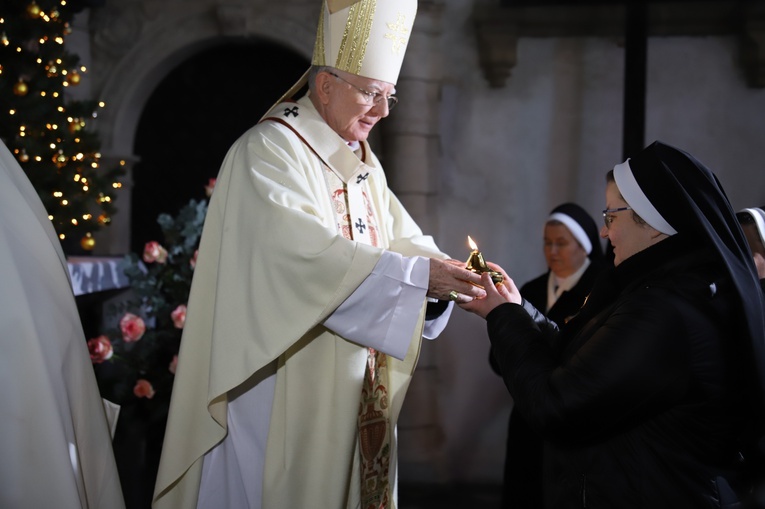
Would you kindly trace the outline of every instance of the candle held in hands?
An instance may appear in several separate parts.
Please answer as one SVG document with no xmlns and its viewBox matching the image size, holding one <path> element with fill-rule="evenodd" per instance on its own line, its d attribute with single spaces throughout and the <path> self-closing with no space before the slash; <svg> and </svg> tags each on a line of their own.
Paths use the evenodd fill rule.
<svg viewBox="0 0 765 509">
<path fill-rule="evenodd" d="M 489 268 L 484 259 L 476 244 L 470 236 L 468 236 L 468 243 L 472 250 L 466 263 L 466 269 L 479 274 L 486 272 L 490 274 L 492 281 L 496 284 L 502 283 L 504 279 L 502 274 Z"/>
</svg>

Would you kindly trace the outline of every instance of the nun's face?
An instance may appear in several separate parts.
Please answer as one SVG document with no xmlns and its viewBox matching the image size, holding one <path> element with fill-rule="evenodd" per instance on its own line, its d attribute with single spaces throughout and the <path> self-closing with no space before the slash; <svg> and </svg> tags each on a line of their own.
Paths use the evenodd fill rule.
<svg viewBox="0 0 765 509">
<path fill-rule="evenodd" d="M 576 272 L 582 265 L 587 256 L 586 252 L 566 226 L 559 222 L 555 221 L 546 224 L 544 228 L 544 254 L 549 268 L 557 277 L 564 278 L 569 276 Z"/>
<path fill-rule="evenodd" d="M 602 227 L 600 232 L 601 238 L 607 238 L 613 247 L 614 255 L 614 265 L 617 266 L 626 259 L 667 237 L 648 225 L 639 223 L 634 220 L 632 210 L 624 210 L 610 213 L 610 225 Z M 628 207 L 627 203 L 622 197 L 615 183 L 609 182 L 606 189 L 606 209 L 613 209 Z"/>
</svg>

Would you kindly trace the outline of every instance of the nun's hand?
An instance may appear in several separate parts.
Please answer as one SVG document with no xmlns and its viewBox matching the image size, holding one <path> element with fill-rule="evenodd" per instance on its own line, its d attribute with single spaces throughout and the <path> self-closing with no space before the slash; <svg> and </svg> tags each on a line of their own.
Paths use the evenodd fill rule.
<svg viewBox="0 0 765 509">
<path fill-rule="evenodd" d="M 482 274 L 482 284 L 486 292 L 486 297 L 482 299 L 476 299 L 472 301 L 464 303 L 459 303 L 460 307 L 466 310 L 474 313 L 484 318 L 495 308 L 500 305 L 506 303 L 510 303 L 521 304 L 522 300 L 519 290 L 512 279 L 497 265 L 489 263 L 489 266 L 494 270 L 503 274 L 504 278 L 504 282 L 496 285 L 492 282 L 491 276 L 487 273 Z"/>
</svg>

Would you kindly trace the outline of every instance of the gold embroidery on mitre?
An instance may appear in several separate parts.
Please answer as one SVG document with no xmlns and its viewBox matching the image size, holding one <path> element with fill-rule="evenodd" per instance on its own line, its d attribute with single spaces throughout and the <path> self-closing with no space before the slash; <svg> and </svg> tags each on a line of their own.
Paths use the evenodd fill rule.
<svg viewBox="0 0 765 509">
<path fill-rule="evenodd" d="M 409 30 L 405 14 L 399 12 L 395 23 L 386 23 L 387 27 L 394 33 L 387 33 L 383 36 L 387 39 L 393 40 L 392 53 L 399 54 L 402 48 L 406 47 L 408 40 Z"/>
<path fill-rule="evenodd" d="M 322 12 L 319 18 L 317 33 L 312 61 L 312 65 L 319 66 L 326 66 L 325 55 L 324 26 L 325 17 L 324 13 L 326 9 L 322 8 Z"/>
<path fill-rule="evenodd" d="M 361 70 L 370 36 L 376 7 L 377 0 L 361 0 L 350 7 L 344 32 L 335 67 L 342 70 L 353 74 L 360 75 Z"/>
</svg>

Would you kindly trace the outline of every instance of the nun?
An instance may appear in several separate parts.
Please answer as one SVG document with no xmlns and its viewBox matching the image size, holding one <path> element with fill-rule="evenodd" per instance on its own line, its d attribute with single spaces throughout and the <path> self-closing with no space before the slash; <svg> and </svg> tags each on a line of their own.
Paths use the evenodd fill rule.
<svg viewBox="0 0 765 509">
<path fill-rule="evenodd" d="M 749 245 L 761 283 L 765 285 L 765 211 L 761 208 L 746 208 L 739 211 L 736 215 Z"/>
<path fill-rule="evenodd" d="M 763 298 L 749 246 L 716 175 L 688 153 L 661 142 L 655 142 L 608 173 L 602 237 L 611 241 L 615 265 L 604 270 L 579 313 L 559 329 L 528 304 L 506 273 L 505 284 L 495 286 L 484 276 L 487 298 L 460 305 L 486 319 L 494 355 L 511 396 L 530 427 L 544 439 L 545 508 L 621 508 L 737 507 L 750 491 L 747 474 L 755 444 L 762 431 L 763 390 L 765 386 Z"/>
<path fill-rule="evenodd" d="M 604 257 L 597 226 L 589 214 L 579 205 L 572 203 L 565 203 L 552 210 L 545 223 L 543 233 L 543 249 L 548 271 L 524 285 L 521 289 L 521 295 L 550 319 L 559 324 L 564 324 L 579 310 L 593 285 L 595 278 L 602 267 Z"/>
<path fill-rule="evenodd" d="M 553 322 L 563 325 L 581 308 L 604 264 L 604 256 L 597 225 L 585 209 L 574 203 L 565 203 L 554 208 L 545 219 L 543 230 L 543 252 L 548 270 L 522 286 L 520 291 L 523 298 Z M 540 437 L 529 428 L 520 412 L 516 408 L 509 418 L 501 508 L 506 509 L 537 509 L 542 507 L 543 493 L 542 441 Z M 491 352 L 490 364 L 496 373 L 501 374 Z"/>
</svg>

